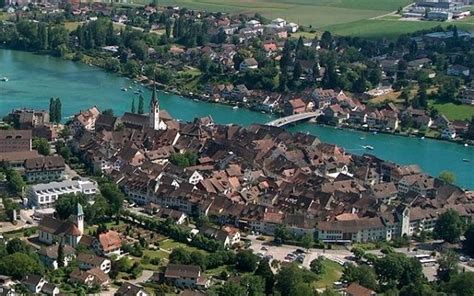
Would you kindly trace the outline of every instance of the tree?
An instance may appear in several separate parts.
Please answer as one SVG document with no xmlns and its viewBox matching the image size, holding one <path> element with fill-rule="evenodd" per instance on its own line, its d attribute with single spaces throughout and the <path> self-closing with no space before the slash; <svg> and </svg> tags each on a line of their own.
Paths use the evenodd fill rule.
<svg viewBox="0 0 474 296">
<path fill-rule="evenodd" d="M 58 253 L 57 257 L 58 267 L 64 267 L 64 262 L 65 258 L 64 253 L 64 244 L 62 240 L 58 246 Z"/>
<path fill-rule="evenodd" d="M 241 284 L 246 290 L 246 294 L 244 295 L 251 296 L 264 296 L 265 294 L 265 283 L 264 281 L 261 277 L 252 275 L 244 275 L 241 280 Z"/>
<path fill-rule="evenodd" d="M 272 294 L 273 290 L 274 280 L 274 276 L 273 272 L 270 267 L 270 264 L 269 259 L 262 259 L 258 265 L 257 270 L 256 268 L 255 274 L 263 278 L 265 282 L 265 293 L 268 295 Z"/>
<path fill-rule="evenodd" d="M 46 156 L 50 155 L 51 151 L 51 149 L 50 145 L 46 139 L 44 138 L 34 137 L 32 145 L 34 150 L 35 148 L 38 152 L 39 153 L 45 156 Z"/>
<path fill-rule="evenodd" d="M 135 100 L 135 98 L 132 98 L 131 113 L 136 113 Z"/>
<path fill-rule="evenodd" d="M 218 294 L 220 296 L 246 296 L 246 289 L 240 285 L 236 283 L 227 281 L 224 285 L 219 291 Z"/>
<path fill-rule="evenodd" d="M 25 181 L 23 179 L 17 171 L 12 169 L 10 169 L 6 171 L 6 177 L 8 184 L 8 188 L 12 191 L 19 195 L 23 193 L 23 189 L 26 185 Z"/>
<path fill-rule="evenodd" d="M 282 295 L 296 295 L 298 288 L 303 283 L 310 283 L 317 279 L 316 278 L 315 274 L 305 269 L 300 269 L 295 263 L 290 265 L 282 268 L 275 278 L 276 280 L 275 288 Z"/>
<path fill-rule="evenodd" d="M 321 48 L 325 49 L 329 49 L 332 47 L 333 39 L 332 34 L 328 31 L 326 31 L 322 34 L 320 42 Z"/>
<path fill-rule="evenodd" d="M 55 103 L 55 110 L 54 108 L 55 114 L 55 122 L 58 123 L 61 121 L 62 117 L 62 105 L 60 99 L 61 98 L 56 98 Z"/>
<path fill-rule="evenodd" d="M 288 230 L 284 224 L 282 224 L 277 226 L 274 232 L 274 240 L 277 242 L 282 243 L 289 239 L 290 238 L 290 234 Z"/>
<path fill-rule="evenodd" d="M 14 238 L 8 242 L 6 246 L 6 250 L 8 254 L 20 253 L 29 254 L 31 250 L 30 246 L 26 243 L 18 238 Z"/>
<path fill-rule="evenodd" d="M 377 276 L 373 268 L 367 265 L 362 265 L 356 266 L 353 264 L 346 264 L 343 271 L 342 279 L 348 282 L 356 282 L 363 286 L 371 289 L 376 290 L 377 286 Z"/>
<path fill-rule="evenodd" d="M 252 250 L 242 250 L 244 251 L 240 251 L 237 255 L 237 259 L 236 266 L 237 270 L 244 272 L 253 272 L 257 267 L 258 261 L 258 257 L 254 254 Z"/>
<path fill-rule="evenodd" d="M 174 164 L 183 168 L 194 165 L 197 163 L 197 154 L 193 152 L 189 151 L 188 151 L 183 154 L 179 153 L 172 153 L 169 159 L 170 162 Z"/>
<path fill-rule="evenodd" d="M 139 96 L 138 108 L 137 113 L 140 114 L 144 114 L 144 99 L 142 95 Z"/>
<path fill-rule="evenodd" d="M 185 249 L 180 247 L 178 248 L 174 248 L 169 257 L 169 261 L 172 263 L 185 264 L 190 264 L 191 262 L 191 256 L 189 252 Z"/>
<path fill-rule="evenodd" d="M 467 229 L 464 235 L 465 236 L 465 240 L 463 242 L 464 249 L 465 249 L 467 253 L 471 255 L 471 256 L 474 255 L 474 225 L 472 222 L 467 228 Z"/>
<path fill-rule="evenodd" d="M 35 259 L 31 256 L 27 254 L 21 253 L 14 253 L 9 255 L 5 256 L 0 259 L 0 273 L 4 275 L 12 276 L 14 279 L 19 280 L 25 276 L 29 274 L 43 274 L 44 270 L 41 264 Z"/>
<path fill-rule="evenodd" d="M 50 99 L 49 108 L 50 121 L 54 123 L 58 123 L 60 122 L 62 117 L 61 112 L 62 107 L 61 102 L 59 98 L 55 98 L 51 97 Z"/>
<path fill-rule="evenodd" d="M 316 274 L 316 275 L 320 276 L 325 272 L 324 257 L 320 256 L 317 257 L 317 258 L 311 261 L 310 266 L 310 270 Z"/>
<path fill-rule="evenodd" d="M 99 185 L 102 196 L 107 200 L 109 207 L 108 205 L 109 214 L 113 216 L 117 216 L 122 208 L 123 202 L 125 200 L 125 196 L 122 191 L 118 188 L 117 184 L 110 182 L 106 182 L 104 183 L 100 183 Z"/>
<path fill-rule="evenodd" d="M 474 273 L 472 272 L 464 272 L 466 273 L 461 273 L 452 277 L 452 278 L 446 286 L 445 291 L 451 295 L 460 295 L 473 296 L 474 294 Z"/>
<path fill-rule="evenodd" d="M 453 172 L 449 171 L 442 171 L 439 176 L 440 179 L 447 183 L 453 184 L 456 180 L 456 178 Z"/>
<path fill-rule="evenodd" d="M 385 282 L 393 282 L 398 283 L 398 287 L 402 287 L 409 284 L 421 282 L 424 278 L 422 271 L 422 267 L 420 263 L 417 259 L 413 258 L 409 258 L 403 254 L 397 253 L 390 253 L 384 257 L 377 260 L 374 265 L 375 271 L 378 275 L 380 281 Z"/>
<path fill-rule="evenodd" d="M 60 219 L 65 220 L 69 218 L 72 215 L 76 213 L 77 207 L 78 204 L 85 205 L 87 204 L 87 198 L 82 194 L 64 194 L 61 196 L 62 197 L 57 199 L 55 203 L 55 207 L 56 213 Z"/>
<path fill-rule="evenodd" d="M 459 260 L 458 256 L 454 251 L 450 250 L 447 251 L 442 253 L 440 258 L 438 260 L 439 267 L 438 268 L 437 274 L 438 278 L 442 281 L 448 282 L 452 277 L 458 273 L 458 266 Z"/>
<path fill-rule="evenodd" d="M 312 233 L 306 233 L 301 239 L 301 246 L 305 248 L 307 250 L 311 248 L 313 244 L 314 240 L 313 235 Z"/>
<path fill-rule="evenodd" d="M 434 233 L 435 237 L 442 239 L 450 243 L 454 243 L 458 242 L 460 237 L 462 233 L 463 226 L 463 222 L 461 218 L 457 212 L 452 209 L 450 209 L 445 212 L 441 214 L 436 222 L 434 229 Z"/>
</svg>

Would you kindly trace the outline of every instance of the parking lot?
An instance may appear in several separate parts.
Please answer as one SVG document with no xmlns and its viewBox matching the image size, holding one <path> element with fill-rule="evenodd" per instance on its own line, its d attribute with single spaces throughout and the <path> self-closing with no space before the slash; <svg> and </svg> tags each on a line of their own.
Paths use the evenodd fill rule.
<svg viewBox="0 0 474 296">
<path fill-rule="evenodd" d="M 310 262 L 315 259 L 319 256 L 322 256 L 326 258 L 337 262 L 343 265 L 344 263 L 350 261 L 345 258 L 353 254 L 349 251 L 344 249 L 338 250 L 331 250 L 311 249 L 305 254 L 301 254 L 301 252 L 295 252 L 297 249 L 302 250 L 304 249 L 299 247 L 288 245 L 274 245 L 268 242 L 258 240 L 254 237 L 249 236 L 248 238 L 252 241 L 252 245 L 250 247 L 254 252 L 261 257 L 269 256 L 273 259 L 278 260 L 282 262 L 286 262 L 297 261 L 298 257 L 298 253 L 300 258 L 305 257 L 302 261 L 302 265 L 307 268 L 309 268 Z M 290 254 L 295 254 L 293 255 L 287 256 Z"/>
</svg>

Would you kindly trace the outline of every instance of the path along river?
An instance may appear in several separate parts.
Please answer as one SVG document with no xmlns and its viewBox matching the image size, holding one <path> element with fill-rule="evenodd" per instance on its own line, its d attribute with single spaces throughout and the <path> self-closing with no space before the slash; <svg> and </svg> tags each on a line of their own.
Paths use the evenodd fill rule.
<svg viewBox="0 0 474 296">
<path fill-rule="evenodd" d="M 133 91 L 141 85 L 133 84 L 130 80 L 81 63 L 76 63 L 47 56 L 36 55 L 29 53 L 0 49 L 0 77 L 8 76 L 9 82 L 0 82 L 0 116 L 5 115 L 14 108 L 25 107 L 47 109 L 50 97 L 55 96 L 62 98 L 63 117 L 68 117 L 95 104 L 101 109 L 112 108 L 117 115 L 130 110 L 132 98 L 137 96 Z M 402 164 L 418 164 L 425 171 L 435 176 L 444 170 L 453 171 L 457 178 L 457 183 L 465 188 L 474 189 L 474 148 L 442 141 L 378 134 L 347 130 L 340 130 L 329 127 L 324 127 L 309 123 L 305 123 L 290 128 L 291 131 L 309 132 L 319 137 L 322 141 L 339 145 L 352 153 L 361 154 L 368 151 L 362 148 L 363 145 L 370 145 L 374 147 L 371 153 L 383 159 L 391 160 Z M 235 110 L 227 106 L 195 101 L 170 94 L 160 93 L 159 97 L 161 109 L 166 109 L 175 119 L 190 120 L 196 117 L 211 115 L 218 124 L 234 123 L 246 126 L 253 123 L 265 123 L 274 118 L 268 115 L 241 109 Z M 143 88 L 146 106 L 150 97 L 150 92 Z M 126 92 L 120 89 L 133 85 L 133 89 Z M 468 158 L 471 162 L 463 162 Z"/>
</svg>

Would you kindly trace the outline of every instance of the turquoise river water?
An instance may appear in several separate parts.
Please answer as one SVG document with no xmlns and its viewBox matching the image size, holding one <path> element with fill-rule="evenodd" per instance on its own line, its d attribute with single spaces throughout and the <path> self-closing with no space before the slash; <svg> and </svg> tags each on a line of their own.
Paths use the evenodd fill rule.
<svg viewBox="0 0 474 296">
<path fill-rule="evenodd" d="M 133 90 L 141 86 L 133 84 L 130 80 L 81 63 L 76 63 L 47 56 L 36 55 L 29 53 L 0 49 L 0 77 L 9 77 L 9 82 L 0 82 L 0 115 L 5 115 L 14 108 L 25 107 L 47 109 L 50 96 L 61 97 L 63 109 L 63 117 L 68 117 L 95 104 L 101 109 L 112 108 L 117 115 L 130 110 L 132 97 L 136 97 Z M 422 140 L 418 138 L 366 133 L 360 131 L 342 130 L 305 123 L 290 128 L 291 131 L 309 132 L 319 137 L 322 141 L 342 146 L 349 152 L 359 154 L 368 152 L 361 147 L 368 144 L 374 147 L 371 153 L 383 159 L 391 160 L 403 164 L 418 164 L 425 171 L 435 176 L 444 170 L 453 171 L 457 178 L 457 184 L 470 189 L 474 189 L 474 147 L 468 147 L 448 142 L 428 139 Z M 234 123 L 246 126 L 253 123 L 265 123 L 272 119 L 272 116 L 242 109 L 234 110 L 231 107 L 191 100 L 171 94 L 160 93 L 160 106 L 177 119 L 190 120 L 196 117 L 211 115 L 218 124 Z M 144 88 L 144 95 L 147 101 L 151 93 Z M 126 92 L 120 89 L 131 86 L 134 88 Z M 467 158 L 471 162 L 463 162 Z"/>
</svg>

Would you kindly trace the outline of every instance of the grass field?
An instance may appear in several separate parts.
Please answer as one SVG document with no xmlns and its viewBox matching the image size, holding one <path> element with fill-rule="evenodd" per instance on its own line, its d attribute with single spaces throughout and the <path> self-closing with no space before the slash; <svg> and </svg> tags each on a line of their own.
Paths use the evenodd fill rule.
<svg viewBox="0 0 474 296">
<path fill-rule="evenodd" d="M 213 11 L 234 12 L 253 14 L 258 12 L 269 18 L 282 17 L 291 21 L 317 28 L 361 20 L 370 18 L 388 13 L 411 2 L 410 0 L 303 0 L 160 0 L 159 5 L 176 5 L 189 8 Z M 137 0 L 147 4 L 150 0 Z"/>
<path fill-rule="evenodd" d="M 370 20 L 366 19 L 348 23 L 328 26 L 324 29 L 331 31 L 334 35 L 355 36 L 369 38 L 382 38 L 393 39 L 404 33 L 412 33 L 418 31 L 435 27 L 439 25 L 443 27 L 446 27 L 450 25 L 456 25 L 460 30 L 474 31 L 474 23 L 466 21 L 452 22 L 417 21 L 409 21 L 388 19 L 382 18 L 383 19 Z"/>
<path fill-rule="evenodd" d="M 332 286 L 334 282 L 339 280 L 342 274 L 342 266 L 336 262 L 331 260 L 325 259 L 324 261 L 325 269 L 324 273 L 322 276 L 318 281 L 314 282 L 314 287 L 320 289 L 318 288 L 323 288 L 332 287 Z"/>
<path fill-rule="evenodd" d="M 394 15 L 385 15 L 414 1 L 408 0 L 160 0 L 159 5 L 175 5 L 188 8 L 212 11 L 220 11 L 224 12 L 254 14 L 258 12 L 268 18 L 283 17 L 290 21 L 311 27 L 319 32 L 328 30 L 337 35 L 354 36 L 370 38 L 382 38 L 393 39 L 403 33 L 409 33 L 424 29 L 428 29 L 439 25 L 446 26 L 450 24 L 456 24 L 460 29 L 474 31 L 474 21 L 472 17 L 459 21 L 449 23 L 421 21 L 405 21 Z M 150 0 L 137 0 L 142 3 L 148 3 Z M 296 33 L 294 36 L 300 37 Z M 376 19 L 373 17 L 381 17 Z"/>
<path fill-rule="evenodd" d="M 436 109 L 441 113 L 445 115 L 449 120 L 470 120 L 474 115 L 474 106 L 466 105 L 459 105 L 451 103 L 442 104 L 438 103 L 430 102 L 430 106 L 434 107 Z"/>
</svg>

